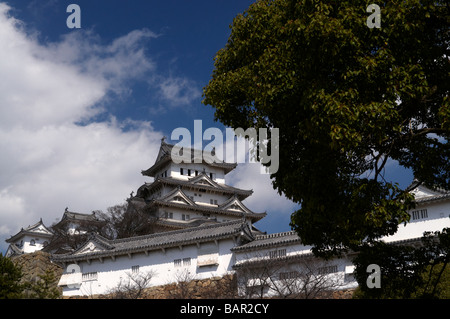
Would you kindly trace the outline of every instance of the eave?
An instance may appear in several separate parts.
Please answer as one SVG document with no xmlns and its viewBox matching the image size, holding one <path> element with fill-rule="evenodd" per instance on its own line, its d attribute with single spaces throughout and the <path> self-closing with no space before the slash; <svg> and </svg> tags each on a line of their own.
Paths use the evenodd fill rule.
<svg viewBox="0 0 450 319">
<path fill-rule="evenodd" d="M 217 241 L 224 239 L 231 238 L 248 237 L 247 233 L 243 228 L 248 226 L 247 224 L 240 221 L 233 221 L 185 229 L 128 238 L 115 240 L 108 240 L 107 245 L 110 249 L 79 254 L 74 253 L 62 255 L 53 255 L 52 260 L 58 263 L 62 263 L 98 260 L 108 258 L 114 259 L 118 256 L 131 256 L 136 253 L 143 253 L 147 254 L 151 251 L 164 251 L 170 248 L 179 248 L 188 245 L 197 245 L 206 242 Z M 86 246 L 92 239 L 86 242 L 83 246 Z"/>
<path fill-rule="evenodd" d="M 235 211 L 225 210 L 218 208 L 214 207 L 210 207 L 202 205 L 190 205 L 182 204 L 171 202 L 167 202 L 159 200 L 152 200 L 148 205 L 155 205 L 161 207 L 169 207 L 178 208 L 186 210 L 197 211 L 208 213 L 212 213 L 229 216 L 233 216 L 240 217 L 244 216 L 251 219 L 254 222 L 258 221 L 266 216 L 267 214 L 266 212 L 260 213 L 244 213 L 239 211 Z"/>
</svg>

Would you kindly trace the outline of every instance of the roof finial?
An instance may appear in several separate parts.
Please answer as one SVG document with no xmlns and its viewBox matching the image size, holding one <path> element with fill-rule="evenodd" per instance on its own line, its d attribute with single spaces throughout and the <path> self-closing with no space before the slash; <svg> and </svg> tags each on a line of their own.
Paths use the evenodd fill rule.
<svg viewBox="0 0 450 319">
<path fill-rule="evenodd" d="M 165 136 L 164 135 L 161 139 L 161 144 L 165 143 L 165 140 L 168 138 Z"/>
<path fill-rule="evenodd" d="M 66 207 L 65 210 L 65 212 L 68 212 L 68 207 Z"/>
</svg>

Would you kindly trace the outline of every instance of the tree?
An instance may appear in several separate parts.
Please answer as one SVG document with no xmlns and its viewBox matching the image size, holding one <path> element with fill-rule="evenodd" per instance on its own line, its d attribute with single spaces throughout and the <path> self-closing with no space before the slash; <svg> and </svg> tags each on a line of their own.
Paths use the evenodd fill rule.
<svg viewBox="0 0 450 319">
<path fill-rule="evenodd" d="M 261 254 L 246 257 L 247 261 L 239 264 L 237 271 L 238 284 L 240 288 L 240 294 L 248 298 L 262 298 L 267 297 L 289 299 L 307 299 L 330 298 L 336 290 L 342 289 L 345 285 L 343 276 L 332 272 L 337 269 L 328 261 L 322 260 L 320 261 L 310 256 L 297 256 L 296 260 L 290 262 L 282 258 L 269 258 L 269 256 Z"/>
<path fill-rule="evenodd" d="M 150 282 L 154 275 L 154 273 L 150 271 L 151 272 L 139 273 L 127 273 L 127 279 L 121 279 L 119 283 L 116 287 L 112 289 L 108 292 L 107 297 L 111 299 L 139 299 L 144 297 L 145 289 L 149 287 Z"/>
<path fill-rule="evenodd" d="M 87 241 L 89 234 L 94 232 L 102 234 L 107 226 L 105 222 L 99 220 L 95 221 L 89 220 L 78 220 L 75 226 L 71 222 L 55 223 L 50 227 L 54 235 L 53 236 L 49 244 L 45 247 L 45 251 L 53 253 L 66 253 L 77 249 Z"/>
<path fill-rule="evenodd" d="M 23 286 L 20 282 L 22 275 L 21 267 L 18 266 L 13 263 L 10 258 L 4 257 L 2 253 L 0 253 L 0 299 L 16 299 L 22 297 Z"/>
<path fill-rule="evenodd" d="M 355 297 L 365 298 L 450 298 L 450 269 L 448 265 L 450 261 L 450 228 L 445 228 L 440 232 L 425 232 L 419 247 L 404 245 L 396 245 L 379 242 L 362 247 L 354 262 L 356 267 L 355 272 L 355 277 L 359 284 L 359 290 Z M 368 275 L 366 269 L 369 264 L 375 264 L 380 265 L 381 287 L 377 289 L 368 287 L 366 283 Z"/>
<path fill-rule="evenodd" d="M 399 224 L 409 221 L 408 210 L 414 207 L 413 196 L 393 181 L 387 180 L 384 175 L 386 164 L 392 162 L 411 170 L 417 179 L 429 187 L 450 188 L 450 130 L 449 71 L 449 3 L 443 0 L 422 0 L 390 1 L 381 3 L 381 28 L 369 28 L 366 23 L 367 17 L 366 8 L 372 1 L 259 0 L 234 19 L 231 28 L 231 34 L 224 48 L 217 53 L 212 78 L 204 90 L 204 104 L 215 108 L 215 119 L 230 127 L 279 128 L 279 141 L 268 139 L 279 152 L 279 170 L 271 174 L 274 188 L 302 206 L 291 216 L 291 225 L 306 245 L 312 245 L 314 254 L 326 257 L 337 255 L 344 249 L 357 249 L 362 244 L 396 232 Z"/>
<path fill-rule="evenodd" d="M 155 224 L 159 218 L 155 214 L 148 206 L 141 207 L 129 201 L 128 203 L 117 205 L 107 208 L 106 214 L 101 211 L 96 211 L 97 216 L 106 222 L 106 226 L 102 230 L 101 234 L 110 239 L 118 239 L 149 234 L 155 232 Z"/>
<path fill-rule="evenodd" d="M 61 293 L 57 286 L 59 280 L 59 276 L 57 277 L 55 273 L 52 269 L 46 269 L 43 274 L 38 274 L 33 282 L 28 282 L 24 285 L 25 291 L 24 293 L 26 298 L 37 299 L 56 299 L 61 297 Z"/>
</svg>

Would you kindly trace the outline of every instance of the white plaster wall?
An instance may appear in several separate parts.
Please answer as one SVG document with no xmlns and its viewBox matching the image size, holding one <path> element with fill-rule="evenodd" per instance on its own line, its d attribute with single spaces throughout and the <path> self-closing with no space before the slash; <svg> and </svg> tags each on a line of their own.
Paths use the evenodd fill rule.
<svg viewBox="0 0 450 319">
<path fill-rule="evenodd" d="M 38 237 L 26 235 L 25 236 L 15 244 L 19 245 L 22 239 L 23 241 L 23 249 L 24 253 L 31 253 L 42 249 L 44 241 L 49 241 L 49 239 L 43 239 Z M 35 240 L 35 245 L 30 245 L 31 240 Z"/>
<path fill-rule="evenodd" d="M 413 211 L 416 210 L 427 209 L 428 218 L 415 220 L 411 217 L 409 222 L 406 225 L 402 224 L 399 225 L 398 230 L 394 235 L 381 238 L 386 242 L 389 242 L 414 238 L 422 237 L 425 231 L 440 231 L 446 227 L 450 227 L 450 201 L 442 201 L 440 202 L 431 202 L 417 205 Z"/>
<path fill-rule="evenodd" d="M 175 163 L 171 163 L 167 169 L 168 173 L 167 174 L 172 177 L 184 180 L 188 180 L 190 178 L 195 177 L 195 170 L 197 170 L 199 174 L 205 169 L 205 173 L 209 176 L 210 172 L 211 173 L 215 174 L 214 179 L 215 182 L 224 184 L 225 182 L 224 170 L 219 168 L 211 167 L 204 164 L 198 163 L 181 163 L 179 164 Z M 183 175 L 180 174 L 180 168 L 184 169 Z M 188 176 L 188 169 L 192 170 L 191 171 L 191 176 Z"/>
<path fill-rule="evenodd" d="M 232 271 L 233 260 L 230 249 L 235 245 L 232 239 L 218 241 L 219 261 L 219 265 L 215 266 L 211 266 L 197 267 L 198 250 L 197 245 L 184 246 L 181 248 L 171 248 L 164 251 L 160 250 L 149 252 L 148 257 L 144 253 L 134 254 L 130 257 L 126 256 L 117 257 L 114 262 L 111 258 L 104 258 L 102 263 L 98 260 L 92 260 L 90 264 L 86 262 L 79 262 L 82 273 L 98 272 L 97 280 L 83 281 L 79 288 L 73 288 L 63 287 L 63 295 L 66 296 L 104 294 L 117 287 L 121 280 L 128 280 L 127 273 L 131 274 L 133 266 L 139 265 L 139 271 L 141 274 L 150 273 L 154 274 L 149 284 L 152 286 L 161 285 L 177 282 L 188 273 L 189 279 L 202 279 L 217 276 L 222 276 Z M 192 258 L 189 266 L 174 267 L 174 259 Z"/>
<path fill-rule="evenodd" d="M 338 283 L 335 289 L 340 290 L 354 288 L 358 285 L 352 273 L 349 273 L 349 270 L 352 265 L 352 257 L 346 257 L 341 258 L 337 258 L 329 261 L 325 261 L 320 259 L 312 259 L 313 267 L 333 266 L 337 265 L 337 272 L 329 274 L 330 280 L 334 280 Z M 287 245 L 262 249 L 246 252 L 235 252 L 236 264 L 245 261 L 255 261 L 262 258 L 266 258 L 270 263 L 269 252 L 279 250 L 286 249 L 286 256 L 290 256 L 306 254 L 311 252 L 311 246 L 306 246 L 299 243 Z M 287 272 L 295 270 L 301 271 L 303 262 L 308 259 L 301 259 L 297 261 L 286 261 L 284 266 L 276 270 L 272 277 L 275 278 L 274 284 L 282 288 L 282 282 L 279 278 L 279 274 L 283 272 Z M 248 278 L 240 278 L 238 281 L 240 294 L 245 294 L 246 289 L 245 286 Z M 278 295 L 277 291 L 269 289 L 265 289 L 265 296 L 269 297 Z"/>
<path fill-rule="evenodd" d="M 236 262 L 238 263 L 243 261 L 247 261 L 256 260 L 260 258 L 264 258 L 268 257 L 270 252 L 272 251 L 286 249 L 286 256 L 291 256 L 299 254 L 306 254 L 311 252 L 312 246 L 306 246 L 298 243 L 296 244 L 279 246 L 277 247 L 264 248 L 254 249 L 256 250 L 242 252 L 238 251 L 235 254 Z"/>
<path fill-rule="evenodd" d="M 230 198 L 226 195 L 222 195 L 209 192 L 203 192 L 186 190 L 183 192 L 185 192 L 187 196 L 193 196 L 195 202 L 200 204 L 204 204 L 211 205 L 211 207 L 217 207 L 222 204 L 227 200 Z M 213 200 L 217 200 L 217 205 L 210 202 L 211 198 Z"/>
</svg>

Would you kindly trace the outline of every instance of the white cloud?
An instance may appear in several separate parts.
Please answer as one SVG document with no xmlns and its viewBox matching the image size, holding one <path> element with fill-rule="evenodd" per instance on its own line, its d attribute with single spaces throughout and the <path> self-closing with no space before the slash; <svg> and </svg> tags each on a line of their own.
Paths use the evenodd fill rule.
<svg viewBox="0 0 450 319">
<path fill-rule="evenodd" d="M 159 37 L 155 33 L 146 29 L 132 31 L 126 35 L 113 40 L 109 45 L 102 45 L 99 36 L 89 30 L 86 31 L 82 29 L 64 35 L 61 42 L 47 44 L 46 50 L 40 50 L 40 56 L 48 60 L 74 65 L 84 73 L 94 78 L 98 81 L 102 82 L 106 81 L 108 85 L 108 89 L 119 94 L 123 93 L 122 85 L 125 80 L 138 78 L 145 75 L 148 76 L 148 72 L 156 70 L 156 64 L 146 54 L 142 45 L 146 40 Z"/>
<path fill-rule="evenodd" d="M 86 213 L 123 202 L 130 192 L 145 182 L 139 171 L 149 167 L 154 161 L 162 134 L 153 129 L 150 122 L 125 120 L 120 122 L 110 115 L 108 120 L 100 123 L 92 122 L 94 116 L 104 111 L 111 93 L 126 94 L 128 81 L 154 76 L 155 63 L 145 54 L 141 41 L 157 36 L 148 30 L 137 30 L 104 45 L 91 33 L 72 32 L 56 43 L 43 44 L 26 32 L 22 23 L 9 15 L 9 6 L 0 3 L 0 85 L 0 176 L 0 251 L 6 248 L 5 239 L 14 234 L 22 227 L 35 223 L 42 217 L 45 224 L 50 225 L 61 216 L 66 206 L 72 210 Z M 85 125 L 76 125 L 83 120 Z"/>
<path fill-rule="evenodd" d="M 230 172 L 227 176 L 227 183 L 242 189 L 252 189 L 254 193 L 242 202 L 252 211 L 260 213 L 265 211 L 268 215 L 254 225 L 261 231 L 266 231 L 270 233 L 286 231 L 290 230 L 290 215 L 300 207 L 288 199 L 283 195 L 279 195 L 272 185 L 269 174 L 261 174 L 261 164 L 257 163 L 240 163 L 234 171 Z"/>
<path fill-rule="evenodd" d="M 154 130 L 150 122 L 126 120 L 120 121 L 111 116 L 104 122 L 93 122 L 94 117 L 101 113 L 106 114 L 108 102 L 118 95 L 126 97 L 130 91 L 129 82 L 139 79 L 158 89 L 159 96 L 171 106 L 188 104 L 201 95 L 200 91 L 191 80 L 181 77 L 162 78 L 156 71 L 156 64 L 145 52 L 143 42 L 158 36 L 149 30 L 136 30 L 107 44 L 102 43 L 98 37 L 90 31 L 70 32 L 58 42 L 42 44 L 35 36 L 28 34 L 23 24 L 9 15 L 9 6 L 0 3 L 0 116 L 0 252 L 6 249 L 5 239 L 14 234 L 22 227 L 35 223 L 41 218 L 47 226 L 59 219 L 67 205 L 70 210 L 87 213 L 122 202 L 145 181 L 139 171 L 153 165 L 163 133 Z M 254 194 L 244 202 L 254 211 L 266 211 L 274 216 L 280 213 L 287 217 L 292 210 L 293 204 L 273 191 L 268 175 L 260 174 L 259 164 L 240 164 L 236 170 L 228 175 L 228 183 L 237 187 L 254 190 Z"/>
<path fill-rule="evenodd" d="M 273 189 L 269 174 L 261 174 L 261 164 L 257 163 L 240 163 L 234 171 L 230 172 L 227 176 L 228 183 L 232 184 L 235 187 L 253 190 L 253 194 L 244 201 L 244 204 L 256 212 L 265 212 L 273 214 L 288 214 L 292 213 L 296 205 L 285 197 L 278 195 L 276 190 Z"/>
<path fill-rule="evenodd" d="M 201 97 L 201 92 L 197 86 L 194 82 L 186 78 L 178 77 L 170 77 L 160 82 L 159 86 L 161 93 L 162 98 L 169 102 L 174 106 L 185 105 L 189 104 L 195 99 Z"/>
</svg>

